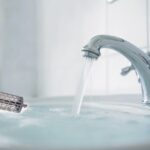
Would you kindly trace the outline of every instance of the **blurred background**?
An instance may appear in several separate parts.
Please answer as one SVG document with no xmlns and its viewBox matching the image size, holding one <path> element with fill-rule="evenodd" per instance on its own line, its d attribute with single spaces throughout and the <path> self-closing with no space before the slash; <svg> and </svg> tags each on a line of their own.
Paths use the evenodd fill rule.
<svg viewBox="0 0 150 150">
<path fill-rule="evenodd" d="M 100 34 L 108 34 L 121 37 L 131 42 L 146 52 L 149 51 L 150 43 L 149 35 L 150 21 L 150 4 L 149 0 L 0 0 L 0 91 L 2 91 L 27 97 L 44 97 L 67 96 L 71 96 L 75 95 L 78 82 L 84 61 L 81 51 L 82 47 L 94 36 Z M 123 78 L 120 74 L 121 69 L 131 64 L 122 56 L 112 50 L 102 50 L 102 56 L 94 64 L 92 74 L 90 78 L 88 87 L 86 91 L 88 95 L 101 95 L 124 94 L 139 94 L 141 91 L 135 73 L 132 72 Z"/>
</svg>

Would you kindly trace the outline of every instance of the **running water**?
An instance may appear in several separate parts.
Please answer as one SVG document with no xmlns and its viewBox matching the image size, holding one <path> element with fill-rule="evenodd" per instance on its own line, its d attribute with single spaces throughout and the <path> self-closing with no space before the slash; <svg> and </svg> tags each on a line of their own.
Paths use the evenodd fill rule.
<svg viewBox="0 0 150 150">
<path fill-rule="evenodd" d="M 79 80 L 79 84 L 78 85 L 76 94 L 75 98 L 75 102 L 74 103 L 72 113 L 73 111 L 73 115 L 78 115 L 80 112 L 81 107 L 83 99 L 85 92 L 87 86 L 88 80 L 90 76 L 92 68 L 92 66 L 94 59 L 88 58 L 86 58 L 85 61 L 85 63 L 82 70 L 81 76 Z"/>
</svg>

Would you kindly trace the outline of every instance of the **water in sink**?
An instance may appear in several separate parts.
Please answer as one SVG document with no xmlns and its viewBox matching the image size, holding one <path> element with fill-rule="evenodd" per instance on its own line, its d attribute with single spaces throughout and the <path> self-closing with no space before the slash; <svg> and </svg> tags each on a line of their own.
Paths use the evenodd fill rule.
<svg viewBox="0 0 150 150">
<path fill-rule="evenodd" d="M 89 105 L 84 105 L 80 115 L 76 119 L 70 114 L 71 110 L 71 106 L 64 103 L 60 105 L 52 105 L 48 104 L 42 105 L 34 105 L 30 106 L 27 110 L 21 114 L 7 113 L 0 113 L 0 148 L 5 147 L 29 147 L 34 148 L 38 147 L 39 149 L 46 148 L 67 148 L 65 147 L 74 148 L 90 148 L 104 147 L 118 145 L 126 145 L 139 143 L 146 142 L 150 140 L 150 116 L 146 115 L 139 115 L 127 113 L 111 111 L 106 110 L 88 106 Z"/>
</svg>

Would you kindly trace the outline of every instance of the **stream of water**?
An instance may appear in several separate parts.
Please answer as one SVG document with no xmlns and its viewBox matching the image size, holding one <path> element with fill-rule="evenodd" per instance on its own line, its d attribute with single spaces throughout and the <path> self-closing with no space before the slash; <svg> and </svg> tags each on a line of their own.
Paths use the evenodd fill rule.
<svg viewBox="0 0 150 150">
<path fill-rule="evenodd" d="M 75 100 L 72 112 L 73 112 L 73 115 L 78 115 L 80 112 L 81 107 L 83 100 L 83 99 L 86 89 L 90 75 L 91 75 L 92 67 L 94 59 L 89 58 L 85 58 L 85 62 L 82 70 L 81 76 L 79 80 L 79 82 L 77 88 L 76 94 L 75 96 Z"/>
</svg>

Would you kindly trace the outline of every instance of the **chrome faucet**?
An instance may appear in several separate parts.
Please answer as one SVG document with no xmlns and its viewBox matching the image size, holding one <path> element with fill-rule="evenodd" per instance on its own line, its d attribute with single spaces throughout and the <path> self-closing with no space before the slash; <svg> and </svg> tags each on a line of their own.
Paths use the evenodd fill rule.
<svg viewBox="0 0 150 150">
<path fill-rule="evenodd" d="M 142 93 L 143 99 L 143 103 L 148 104 L 150 104 L 150 57 L 145 53 L 141 50 L 132 44 L 125 40 L 117 37 L 106 35 L 97 35 L 92 38 L 87 45 L 85 45 L 82 51 L 84 51 L 84 55 L 82 56 L 87 57 L 93 59 L 98 59 L 101 54 L 100 51 L 103 48 L 109 48 L 114 50 L 120 53 L 124 56 L 130 61 L 132 65 L 123 69 L 121 74 L 124 75 L 128 73 L 129 71 L 134 70 L 135 70 L 136 73 L 141 84 Z"/>
</svg>

